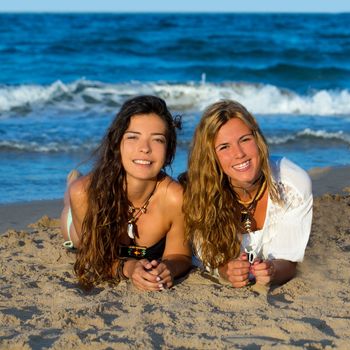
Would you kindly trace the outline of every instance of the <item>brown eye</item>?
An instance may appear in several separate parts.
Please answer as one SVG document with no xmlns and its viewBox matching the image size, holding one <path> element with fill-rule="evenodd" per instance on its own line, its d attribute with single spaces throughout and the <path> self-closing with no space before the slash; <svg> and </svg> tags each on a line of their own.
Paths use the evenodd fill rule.
<svg viewBox="0 0 350 350">
<path fill-rule="evenodd" d="M 254 138 L 251 136 L 247 136 L 243 138 L 242 137 L 241 142 L 245 142 L 250 141 Z"/>
<path fill-rule="evenodd" d="M 219 147 L 218 150 L 219 151 L 227 149 L 229 146 L 227 145 L 223 145 Z"/>
</svg>

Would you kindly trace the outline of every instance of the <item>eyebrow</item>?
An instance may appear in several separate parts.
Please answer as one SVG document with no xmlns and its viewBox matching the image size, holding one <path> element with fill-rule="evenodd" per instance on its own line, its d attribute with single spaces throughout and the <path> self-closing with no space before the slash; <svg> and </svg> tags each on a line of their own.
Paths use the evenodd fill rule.
<svg viewBox="0 0 350 350">
<path fill-rule="evenodd" d="M 165 133 L 154 132 L 156 133 L 151 133 L 151 136 L 162 136 L 166 137 Z M 124 134 L 131 133 L 140 135 L 143 133 L 136 131 L 128 130 L 124 132 L 126 133 Z"/>
<path fill-rule="evenodd" d="M 215 150 L 220 147 L 223 146 L 230 144 L 227 142 L 226 143 L 222 143 L 216 146 L 215 145 Z"/>
</svg>

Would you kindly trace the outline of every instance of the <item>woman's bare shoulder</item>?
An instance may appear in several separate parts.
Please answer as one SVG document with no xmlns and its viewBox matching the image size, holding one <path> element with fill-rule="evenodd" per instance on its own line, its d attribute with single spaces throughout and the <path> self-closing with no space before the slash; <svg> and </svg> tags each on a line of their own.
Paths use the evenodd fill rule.
<svg viewBox="0 0 350 350">
<path fill-rule="evenodd" d="M 167 175 L 166 178 L 162 181 L 161 186 L 162 191 L 161 192 L 165 199 L 167 206 L 182 206 L 183 196 L 183 189 L 181 185 L 176 181 Z"/>
<path fill-rule="evenodd" d="M 88 188 L 90 181 L 90 175 L 86 175 L 78 178 L 72 182 L 69 186 L 69 194 L 71 202 L 74 202 L 79 201 L 77 202 L 85 201 L 87 198 L 87 194 Z"/>
</svg>

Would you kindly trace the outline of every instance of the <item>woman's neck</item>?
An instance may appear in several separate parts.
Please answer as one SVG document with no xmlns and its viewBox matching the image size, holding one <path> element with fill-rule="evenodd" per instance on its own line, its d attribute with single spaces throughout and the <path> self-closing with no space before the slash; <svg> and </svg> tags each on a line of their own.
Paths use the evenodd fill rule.
<svg viewBox="0 0 350 350">
<path fill-rule="evenodd" d="M 127 196 L 129 201 L 135 208 L 140 207 L 144 204 L 144 202 L 148 199 L 150 195 L 154 190 L 156 186 L 158 181 L 157 178 L 150 180 L 127 179 Z"/>
<path fill-rule="evenodd" d="M 240 201 L 244 202 L 248 202 L 254 198 L 259 190 L 260 190 L 263 180 L 264 182 L 264 178 L 263 174 L 261 174 L 251 183 L 247 183 L 246 185 L 242 186 L 236 186 L 231 184 L 232 187 L 234 191 L 238 197 Z"/>
<path fill-rule="evenodd" d="M 249 201 L 254 198 L 256 194 L 259 189 L 259 186 L 256 186 L 252 187 L 243 188 L 234 187 L 234 190 L 240 200 L 243 202 Z"/>
</svg>

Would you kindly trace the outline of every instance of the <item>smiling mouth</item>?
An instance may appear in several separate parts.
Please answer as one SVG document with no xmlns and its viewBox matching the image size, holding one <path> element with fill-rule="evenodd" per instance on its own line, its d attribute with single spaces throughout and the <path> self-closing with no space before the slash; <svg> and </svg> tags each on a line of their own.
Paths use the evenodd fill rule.
<svg viewBox="0 0 350 350">
<path fill-rule="evenodd" d="M 236 170 L 245 170 L 248 166 L 249 168 L 250 163 L 249 159 L 248 161 L 246 161 L 240 164 L 234 166 L 232 167 Z"/>
<path fill-rule="evenodd" d="M 138 160 L 134 160 L 132 161 L 136 164 L 145 165 L 151 165 L 152 162 L 148 160 L 140 160 L 136 159 Z"/>
</svg>

